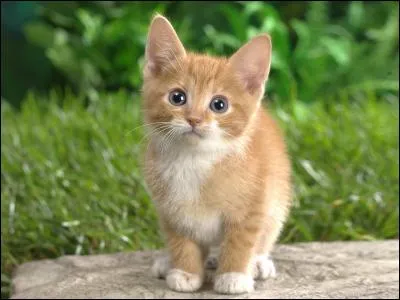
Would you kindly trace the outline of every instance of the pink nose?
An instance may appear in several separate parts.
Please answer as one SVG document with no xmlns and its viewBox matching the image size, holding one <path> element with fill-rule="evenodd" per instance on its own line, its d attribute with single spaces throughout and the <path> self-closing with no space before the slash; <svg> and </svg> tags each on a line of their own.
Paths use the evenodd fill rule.
<svg viewBox="0 0 400 300">
<path fill-rule="evenodd" d="M 187 122 L 193 127 L 198 126 L 203 120 L 203 119 L 199 117 L 192 116 L 187 118 L 186 117 Z"/>
</svg>

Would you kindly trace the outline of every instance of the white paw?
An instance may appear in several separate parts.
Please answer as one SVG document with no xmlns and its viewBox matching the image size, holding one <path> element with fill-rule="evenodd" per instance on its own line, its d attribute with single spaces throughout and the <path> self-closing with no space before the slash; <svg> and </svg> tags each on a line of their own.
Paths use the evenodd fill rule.
<svg viewBox="0 0 400 300">
<path fill-rule="evenodd" d="M 253 271 L 253 278 L 256 279 L 264 280 L 268 278 L 269 277 L 276 277 L 276 270 L 273 262 L 271 258 L 270 258 L 266 255 L 258 255 L 255 259 L 255 263 Z"/>
<path fill-rule="evenodd" d="M 214 286 L 214 290 L 219 293 L 228 294 L 239 294 L 252 292 L 254 289 L 254 281 L 252 277 L 244 273 L 239 273 L 233 272 L 231 273 L 224 273 L 217 276 L 215 280 Z"/>
<path fill-rule="evenodd" d="M 151 272 L 154 277 L 161 278 L 165 278 L 166 275 L 169 270 L 171 265 L 169 256 L 164 254 L 164 255 L 161 256 L 156 258 L 151 269 Z"/>
<path fill-rule="evenodd" d="M 171 269 L 168 273 L 166 279 L 167 284 L 169 288 L 175 291 L 184 292 L 192 292 L 197 290 L 201 287 L 202 283 L 202 278 L 197 274 L 195 274 L 189 273 L 179 269 Z"/>
</svg>

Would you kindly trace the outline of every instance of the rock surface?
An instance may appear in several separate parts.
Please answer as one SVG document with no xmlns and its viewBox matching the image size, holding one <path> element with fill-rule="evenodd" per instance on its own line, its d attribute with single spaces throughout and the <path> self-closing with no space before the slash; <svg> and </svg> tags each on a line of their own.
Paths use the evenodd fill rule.
<svg viewBox="0 0 400 300">
<path fill-rule="evenodd" d="M 55 260 L 43 260 L 26 263 L 17 268 L 13 278 L 13 298 L 43 298 L 106 298 L 110 299 L 145 298 L 164 298 L 168 299 L 191 298 L 197 299 L 204 298 L 242 298 L 354 298 L 386 298 L 399 298 L 399 240 L 388 241 L 356 242 L 306 243 L 287 245 L 278 245 L 272 255 L 277 269 L 277 277 L 256 284 L 256 291 L 250 294 L 234 295 L 221 295 L 212 291 L 212 286 L 209 282 L 197 293 L 177 293 L 168 289 L 165 280 L 153 278 L 149 270 L 153 259 L 161 251 L 150 251 L 119 253 L 107 255 L 77 256 L 65 256 Z"/>
</svg>

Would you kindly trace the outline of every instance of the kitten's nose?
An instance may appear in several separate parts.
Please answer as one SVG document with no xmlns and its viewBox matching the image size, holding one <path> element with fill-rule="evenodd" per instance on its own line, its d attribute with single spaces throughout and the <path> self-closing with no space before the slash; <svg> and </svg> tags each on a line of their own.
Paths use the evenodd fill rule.
<svg viewBox="0 0 400 300">
<path fill-rule="evenodd" d="M 204 120 L 200 117 L 194 116 L 191 116 L 186 118 L 187 122 L 193 127 L 197 126 Z"/>
</svg>

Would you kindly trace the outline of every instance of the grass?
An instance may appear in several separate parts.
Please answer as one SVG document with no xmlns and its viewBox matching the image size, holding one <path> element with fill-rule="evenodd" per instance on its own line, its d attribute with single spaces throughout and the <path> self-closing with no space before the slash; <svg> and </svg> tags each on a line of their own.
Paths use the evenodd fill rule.
<svg viewBox="0 0 400 300">
<path fill-rule="evenodd" d="M 38 99 L 32 95 L 27 98 L 20 111 L 16 111 L 5 102 L 1 102 L 1 212 L 2 244 L 1 289 L 3 298 L 9 296 L 11 272 L 16 265 L 33 259 L 52 258 L 67 254 L 88 254 L 158 248 L 163 244 L 158 230 L 157 218 L 140 172 L 141 141 L 143 141 L 139 103 L 138 98 L 121 92 L 102 96 L 85 109 L 82 101 L 69 95 L 60 103 L 57 93 L 50 93 L 48 99 Z M 327 99 L 308 105 L 297 102 L 282 106 L 272 103 L 269 108 L 281 125 L 286 135 L 294 170 L 295 196 L 292 214 L 281 237 L 281 242 L 385 239 L 398 237 L 398 166 L 398 100 L 378 99 L 368 94 L 351 102 L 344 96 L 340 99 Z"/>
</svg>

